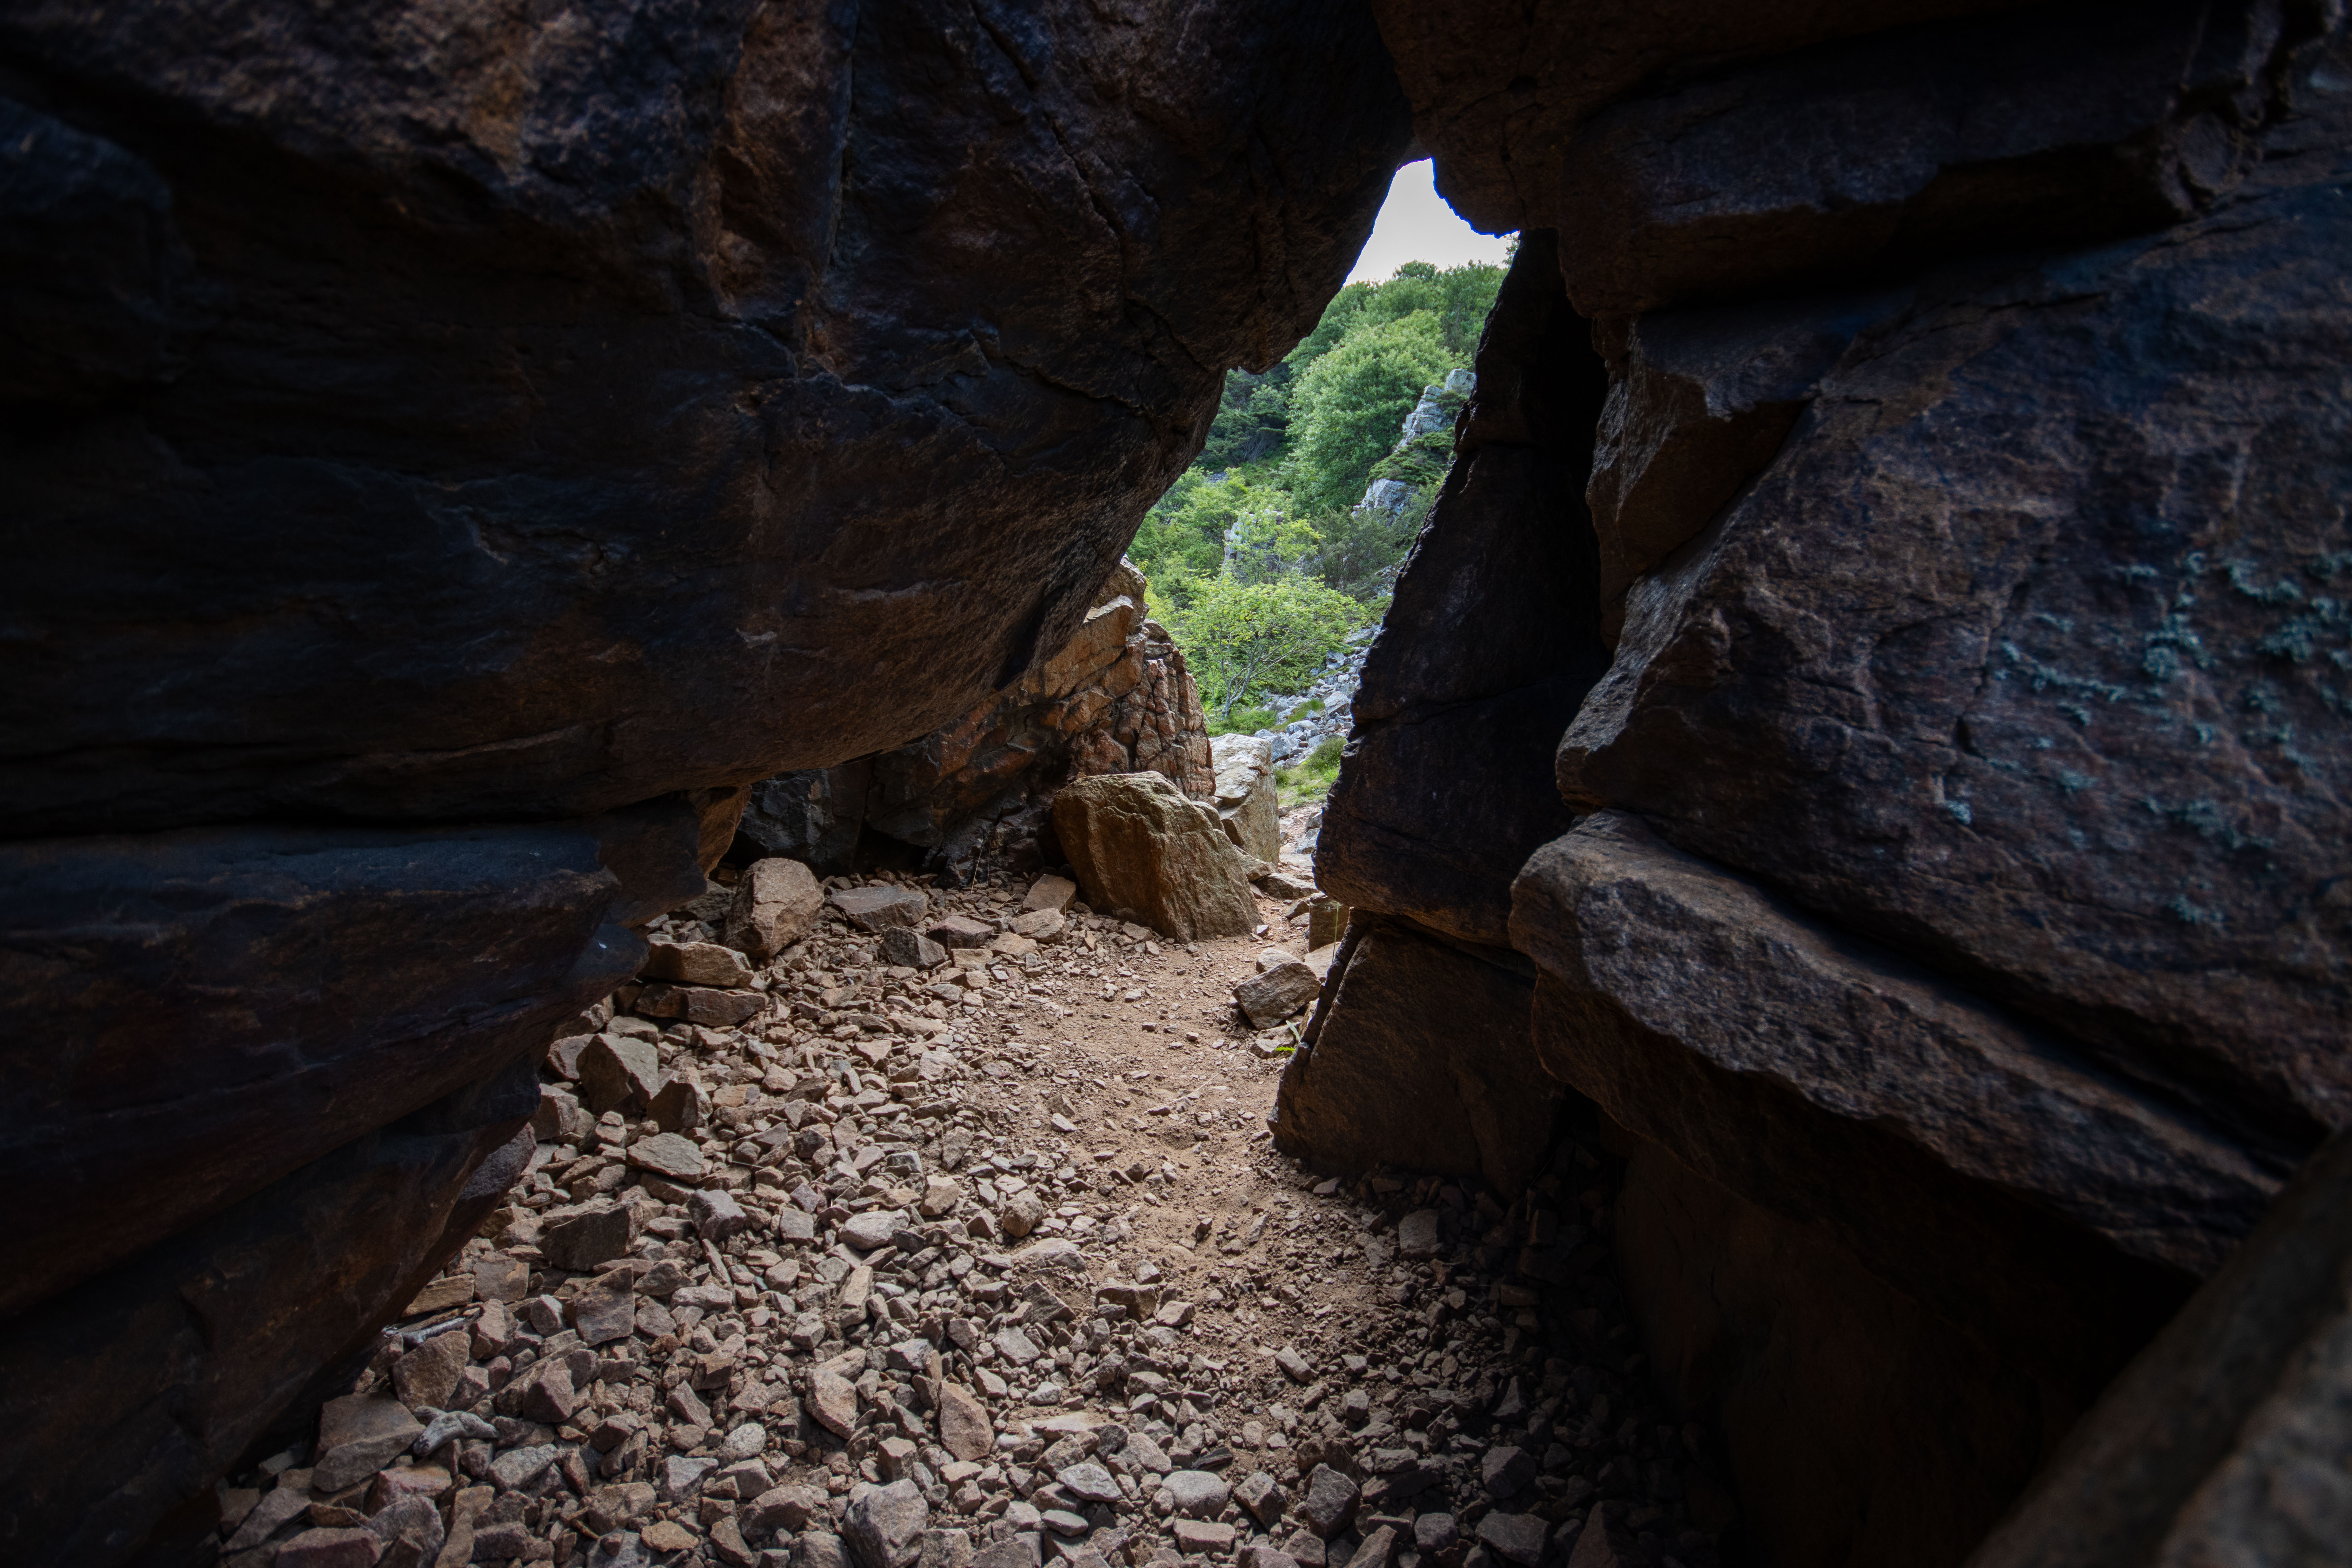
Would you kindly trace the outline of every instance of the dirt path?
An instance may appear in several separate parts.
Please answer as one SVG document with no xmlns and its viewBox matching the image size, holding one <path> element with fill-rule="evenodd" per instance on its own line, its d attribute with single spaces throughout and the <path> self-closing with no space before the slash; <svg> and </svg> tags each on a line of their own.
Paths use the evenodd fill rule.
<svg viewBox="0 0 2352 1568">
<path fill-rule="evenodd" d="M 1283 1061 L 1234 1009 L 1231 992 L 1270 942 L 1305 951 L 1305 918 L 1262 901 L 1263 935 L 1182 946 L 1081 911 L 1027 954 L 967 952 L 930 972 L 885 965 L 877 938 L 835 915 L 760 976 L 759 1014 L 732 1029 L 597 1019 L 606 1043 L 649 1043 L 701 1118 L 672 1137 L 635 1108 L 591 1124 L 553 1068 L 534 1171 L 381 1352 L 318 1450 L 290 1449 L 226 1495 L 226 1561 L 244 1568 L 363 1561 L 364 1532 L 389 1563 L 510 1560 L 814 1568 L 1020 1568 L 1061 1556 L 1084 1568 L 1183 1557 L 1244 1568 L 1540 1568 L 1633 1561 L 1711 1565 L 1728 1507 L 1689 1460 L 1696 1442 L 1650 1406 L 1604 1257 L 1614 1165 L 1592 1147 L 1564 1146 L 1535 1192 L 1507 1209 L 1468 1180 L 1318 1177 L 1274 1152 L 1266 1128 Z M 351 1477 L 352 1450 L 333 1450 L 360 1417 L 440 1445 Z M 1021 912 L 1023 887 L 927 892 L 929 912 L 1001 927 Z"/>
</svg>

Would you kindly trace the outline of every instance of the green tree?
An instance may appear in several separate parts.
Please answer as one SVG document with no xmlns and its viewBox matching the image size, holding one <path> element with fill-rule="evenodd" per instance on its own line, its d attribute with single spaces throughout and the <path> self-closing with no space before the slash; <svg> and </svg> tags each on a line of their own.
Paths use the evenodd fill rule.
<svg viewBox="0 0 2352 1568">
<path fill-rule="evenodd" d="M 1205 700 L 1225 715 L 1251 694 L 1301 686 L 1362 621 L 1362 609 L 1354 601 L 1306 576 L 1287 575 L 1248 584 L 1223 575 L 1197 584 L 1191 604 L 1175 614 L 1171 628 L 1182 647 Z"/>
<path fill-rule="evenodd" d="M 1308 508 L 1343 508 L 1360 498 L 1370 470 L 1398 440 L 1402 423 L 1427 384 L 1442 381 L 1452 361 L 1443 343 L 1439 319 L 1433 311 L 1418 311 L 1392 321 L 1358 323 L 1300 376 L 1293 395 L 1291 472 L 1294 490 Z"/>
</svg>

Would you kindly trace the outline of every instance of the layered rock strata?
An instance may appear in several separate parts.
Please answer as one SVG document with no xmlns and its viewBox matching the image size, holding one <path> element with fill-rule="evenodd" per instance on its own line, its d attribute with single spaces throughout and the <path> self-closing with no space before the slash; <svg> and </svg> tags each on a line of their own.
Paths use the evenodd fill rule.
<svg viewBox="0 0 2352 1568">
<path fill-rule="evenodd" d="M 741 844 L 756 853 L 792 857 L 827 875 L 844 874 L 863 864 L 909 860 L 963 881 L 1002 865 L 1026 870 L 1061 859 L 1047 826 L 1053 795 L 1072 778 L 1141 771 L 1160 772 L 1194 798 L 1208 798 L 1214 788 L 1213 761 L 1196 685 L 1173 638 L 1144 612 L 1146 581 L 1124 561 L 1076 634 L 1054 657 L 953 723 L 905 746 L 830 767 L 790 772 L 753 785 L 740 830 Z"/>
<path fill-rule="evenodd" d="M 700 889 L 754 781 L 905 743 L 1037 670 L 1083 631 L 1141 510 L 1199 448 L 1225 366 L 1269 364 L 1315 321 L 1359 246 L 1410 129 L 1369 18 L 1341 5 L 1108 16 L 1076 5 L 974 19 L 926 5 L 589 6 L 490 18 L 392 0 L 315 14 L 143 0 L 107 10 L 35 4 L 0 19 L 1 243 L 10 641 L 0 800 L 16 873 L 0 880 L 9 990 L 47 1021 L 14 1048 L 32 1098 L 0 1147 L 38 1236 L 6 1294 L 11 1557 L 99 1564 L 171 1546 L 219 1470 L 446 1252 L 520 1123 L 492 1089 L 644 956 L 633 927 Z"/>
</svg>

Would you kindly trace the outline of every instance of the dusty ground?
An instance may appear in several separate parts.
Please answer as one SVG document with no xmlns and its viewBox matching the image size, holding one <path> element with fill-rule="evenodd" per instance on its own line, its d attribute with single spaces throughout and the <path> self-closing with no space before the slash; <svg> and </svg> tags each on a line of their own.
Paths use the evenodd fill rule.
<svg viewBox="0 0 2352 1568">
<path fill-rule="evenodd" d="M 332 1430 L 224 1489 L 226 1557 L 242 1567 L 527 1560 L 871 1568 L 1015 1568 L 1059 1555 L 1084 1568 L 1182 1556 L 1245 1568 L 1539 1568 L 1628 1561 L 1712 1564 L 1729 1507 L 1692 1458 L 1700 1443 L 1651 1406 L 1605 1259 L 1613 1165 L 1590 1141 L 1564 1142 L 1535 1191 L 1507 1205 L 1469 1181 L 1372 1173 L 1342 1183 L 1276 1154 L 1266 1131 L 1289 1032 L 1251 1033 L 1231 999 L 1269 943 L 1305 952 L 1305 915 L 1266 900 L 1263 934 L 1184 946 L 1081 911 L 1026 956 L 968 954 L 929 972 L 884 965 L 877 938 L 835 915 L 761 975 L 760 1014 L 731 1030 L 668 1024 L 659 1046 L 665 1075 L 693 1086 L 701 1173 L 681 1183 L 647 1169 L 656 1121 L 614 1111 L 593 1131 L 553 1068 L 534 1172 L 381 1351 Z M 956 913 L 998 928 L 1020 913 L 1026 887 L 1001 884 L 929 897 L 930 922 Z M 411 1447 L 356 1481 L 347 1438 L 363 1415 Z M 596 1215 L 614 1215 L 610 1257 L 566 1255 L 557 1242 Z M 665 934 L 685 942 L 710 934 L 680 918 Z"/>
</svg>

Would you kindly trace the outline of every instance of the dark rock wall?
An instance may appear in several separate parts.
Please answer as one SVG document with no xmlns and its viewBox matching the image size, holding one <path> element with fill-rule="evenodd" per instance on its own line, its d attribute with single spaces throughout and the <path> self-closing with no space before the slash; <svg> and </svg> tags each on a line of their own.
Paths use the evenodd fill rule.
<svg viewBox="0 0 2352 1568">
<path fill-rule="evenodd" d="M 1753 1551 L 1769 1562 L 1958 1563 L 2105 1384 L 2236 1249 L 2326 1131 L 2352 1119 L 2352 900 L 2344 879 L 2352 638 L 2344 216 L 2352 121 L 2340 11 L 2238 5 L 1851 7 L 1771 14 L 1696 4 L 1619 12 L 1539 6 L 1470 16 L 1376 5 L 1444 188 L 1480 224 L 1555 231 L 1562 316 L 1513 324 L 1506 298 L 1482 346 L 1482 402 L 1507 357 L 1573 379 L 1597 356 L 1607 384 L 1580 413 L 1585 482 L 1474 506 L 1499 474 L 1475 408 L 1381 643 L 1396 689 L 1368 680 L 1319 868 L 1334 892 L 1427 931 L 1487 942 L 1508 824 L 1549 823 L 1515 877 L 1507 942 L 1538 966 L 1529 1037 L 1495 1029 L 1636 1137 L 1617 1245 L 1661 1376 L 1730 1447 Z M 1548 623 L 1563 682 L 1589 637 L 1608 652 L 1556 748 L 1557 804 L 1538 805 L 1514 764 L 1454 738 L 1465 781 L 1412 749 L 1519 644 L 1526 539 L 1546 526 L 1585 553 Z M 1364 1163 L 1398 1152 L 1317 1119 L 1308 1084 L 1339 1083 L 1359 949 L 1285 1095 L 1293 1145 Z M 1379 1032 L 1385 1070 L 1415 1085 L 1460 1051 L 1455 1029 Z M 2295 1448 L 2284 1438 L 2211 1458 L 2242 1492 Z"/>
<path fill-rule="evenodd" d="M 1069 644 L 954 722 L 904 746 L 828 768 L 794 771 L 754 784 L 739 829 L 738 848 L 749 856 L 779 855 L 803 860 L 820 877 L 907 862 L 960 882 L 998 868 L 1024 872 L 1064 858 L 1052 841 L 1049 816 L 1054 793 L 1073 777 L 1139 771 L 1160 772 L 1194 798 L 1210 799 L 1216 785 L 1204 713 L 1181 648 L 1144 611 L 1146 583 L 1130 563 L 1123 563 Z"/>
<path fill-rule="evenodd" d="M 6 680 L 0 682 L 0 974 L 40 1026 L 6 1047 L 20 1098 L 0 1154 L 33 1236 L 5 1294 L 10 1498 L 0 1535 L 10 1561 L 122 1562 L 156 1529 L 159 1553 L 221 1468 L 454 1245 L 518 1124 L 503 1109 L 434 1112 L 502 1076 L 640 964 L 639 923 L 699 889 L 757 779 L 892 748 L 961 715 L 1070 642 L 1147 505 L 1198 449 L 1227 366 L 1268 364 L 1314 322 L 1360 246 L 1411 128 L 1371 20 L 1346 4 L 1005 6 L 739 0 L 543 8 L 384 0 L 320 8 L 146 0 L 110 7 L 31 3 L 0 16 L 0 444 Z"/>
</svg>

